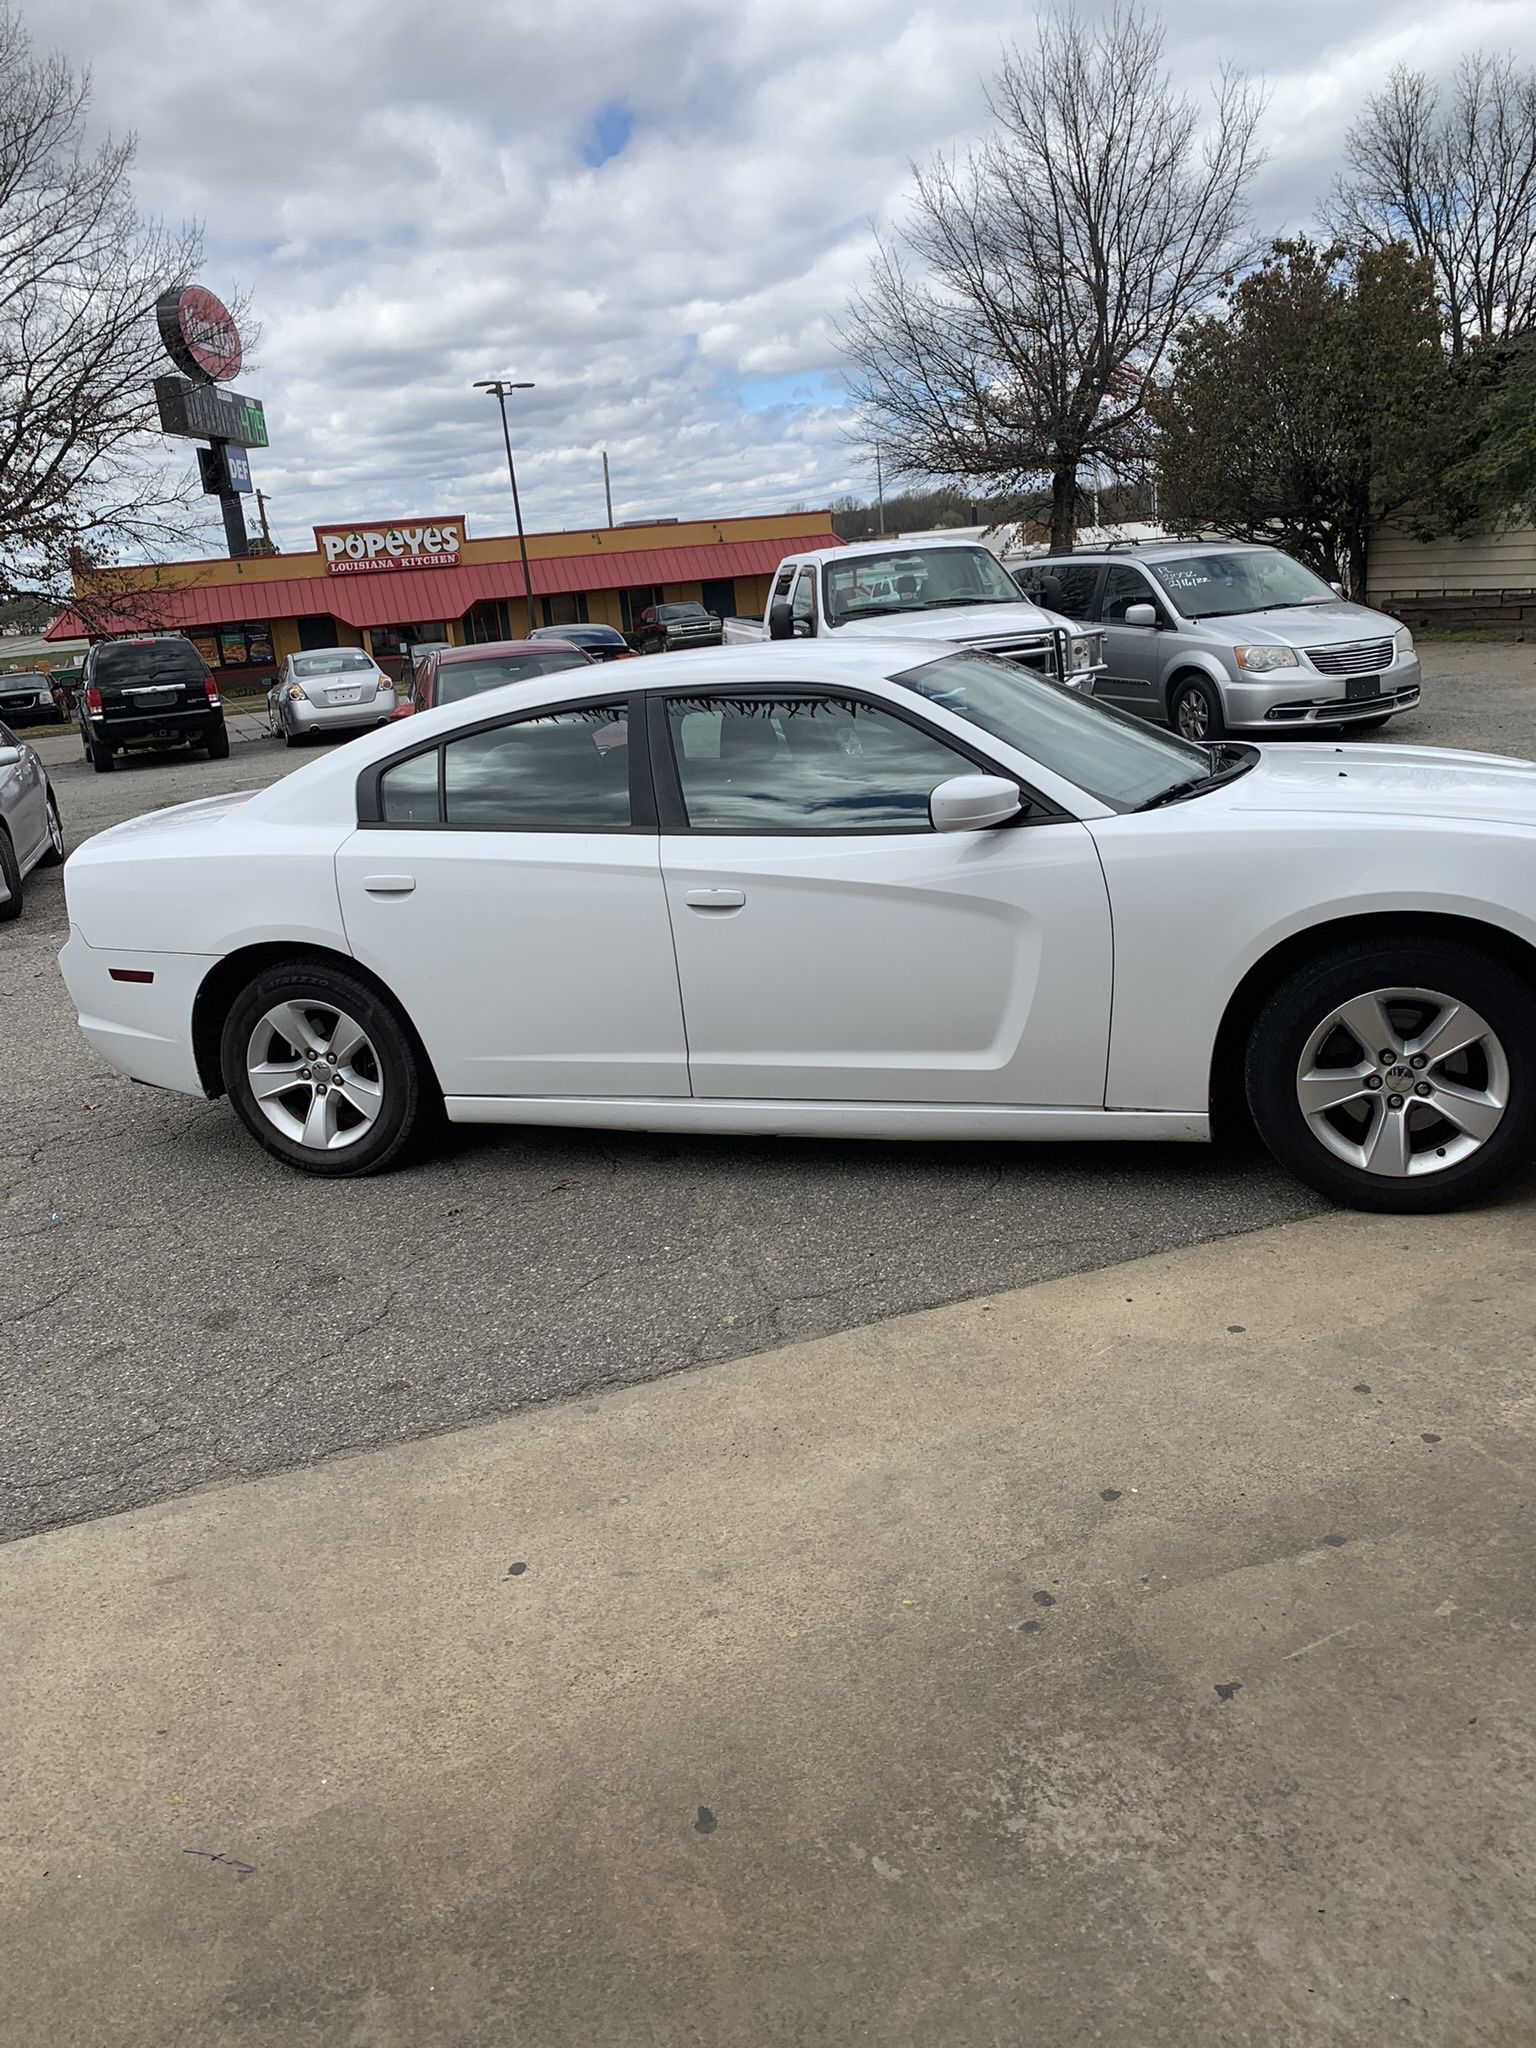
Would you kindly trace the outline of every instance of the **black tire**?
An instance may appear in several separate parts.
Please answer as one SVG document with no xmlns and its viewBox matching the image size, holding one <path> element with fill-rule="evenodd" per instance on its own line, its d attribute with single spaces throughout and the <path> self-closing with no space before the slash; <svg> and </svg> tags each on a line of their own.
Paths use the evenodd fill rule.
<svg viewBox="0 0 1536 2048">
<path fill-rule="evenodd" d="M 221 725 L 217 732 L 208 739 L 206 747 L 207 756 L 211 760 L 221 760 L 229 758 L 230 744 L 227 728 Z"/>
<path fill-rule="evenodd" d="M 65 851 L 62 825 L 55 800 L 50 790 L 47 800 L 50 834 L 49 844 L 39 861 L 39 866 L 50 867 L 61 865 L 65 858 Z"/>
<path fill-rule="evenodd" d="M 299 959 L 262 971 L 238 994 L 226 1018 L 221 1040 L 221 1069 L 231 1102 L 249 1131 L 267 1151 L 294 1168 L 326 1177 L 358 1177 L 378 1172 L 398 1161 L 427 1134 L 439 1104 L 436 1088 L 409 1030 L 396 1007 L 364 981 L 329 963 Z M 341 1010 L 363 1027 L 375 1050 L 384 1099 L 373 1130 L 342 1149 L 330 1153 L 300 1144 L 277 1129 L 257 1104 L 247 1072 L 246 1053 L 256 1029 L 268 1011 L 283 1003 Z"/>
<path fill-rule="evenodd" d="M 5 900 L 0 902 L 0 922 L 9 922 L 20 916 L 23 906 L 23 888 L 19 865 L 7 831 L 0 826 L 0 875 L 8 892 Z"/>
<path fill-rule="evenodd" d="M 303 742 L 303 736 L 299 734 L 284 728 L 282 734 L 286 746 L 291 749 L 300 746 Z"/>
<path fill-rule="evenodd" d="M 1460 1206 L 1484 1196 L 1536 1156 L 1536 1045 L 1530 1029 L 1536 991 L 1519 973 L 1468 944 L 1430 939 L 1369 941 L 1328 951 L 1294 973 L 1275 992 L 1254 1022 L 1247 1049 L 1245 1079 L 1248 1102 L 1258 1131 L 1273 1155 L 1308 1185 L 1341 1204 L 1361 1209 L 1419 1214 Z M 1356 996 L 1395 989 L 1422 989 L 1444 995 L 1475 1010 L 1499 1041 L 1509 1071 L 1507 1105 L 1497 1126 L 1470 1156 L 1438 1169 L 1392 1177 L 1369 1171 L 1335 1154 L 1310 1126 L 1298 1100 L 1297 1070 L 1308 1041 L 1333 1011 Z"/>
<path fill-rule="evenodd" d="M 1220 695 L 1216 685 L 1204 675 L 1187 675 L 1177 680 L 1170 698 L 1169 715 L 1172 729 L 1181 736 L 1201 742 L 1222 740 L 1227 732 Z M 1204 729 L 1197 733 L 1185 733 L 1183 722 L 1187 704 L 1192 710 L 1197 702 L 1204 707 Z"/>
<path fill-rule="evenodd" d="M 97 773 L 111 773 L 114 766 L 114 756 L 111 747 L 92 741 L 87 743 L 87 753 L 93 767 Z"/>
</svg>

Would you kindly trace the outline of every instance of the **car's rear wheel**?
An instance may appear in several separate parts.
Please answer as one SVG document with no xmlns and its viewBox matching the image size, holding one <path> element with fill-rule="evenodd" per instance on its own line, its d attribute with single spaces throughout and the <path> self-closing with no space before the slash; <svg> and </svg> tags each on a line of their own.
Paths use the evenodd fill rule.
<svg viewBox="0 0 1536 2048">
<path fill-rule="evenodd" d="M 7 891 L 5 899 L 0 901 L 0 922 L 12 921 L 20 915 L 23 905 L 23 885 L 18 861 L 6 830 L 0 826 L 0 878 Z"/>
<path fill-rule="evenodd" d="M 295 961 L 260 973 L 240 992 L 226 1019 L 221 1045 L 222 1072 L 231 1100 L 249 1130 L 267 1150 L 294 1167 L 320 1175 L 355 1176 L 377 1172 L 399 1157 L 424 1127 L 431 1092 L 415 1046 L 400 1014 L 365 982 L 323 962 Z"/>
<path fill-rule="evenodd" d="M 1186 676 L 1175 685 L 1170 706 L 1171 723 L 1180 736 L 1195 742 L 1206 742 L 1224 738 L 1227 730 L 1219 690 L 1207 677 Z"/>
<path fill-rule="evenodd" d="M 1477 1199 L 1530 1160 L 1536 1148 L 1536 991 L 1517 972 L 1468 945 L 1430 941 L 1363 943 L 1329 952 L 1292 975 L 1273 995 L 1252 1027 L 1246 1065 L 1247 1097 L 1260 1134 L 1277 1158 L 1318 1191 L 1357 1208 L 1409 1212 L 1444 1209 Z"/>
<path fill-rule="evenodd" d="M 50 792 L 47 801 L 47 818 L 48 840 L 46 848 L 39 861 L 40 866 L 56 866 L 61 864 L 65 857 L 65 843 L 62 824 L 55 799 Z"/>
<path fill-rule="evenodd" d="M 221 760 L 229 758 L 230 744 L 227 728 L 221 725 L 217 732 L 209 738 L 206 744 L 207 757 L 211 760 Z"/>
<path fill-rule="evenodd" d="M 87 746 L 87 753 L 93 767 L 97 773 L 107 773 L 112 771 L 114 766 L 114 755 L 111 747 L 91 740 Z"/>
</svg>

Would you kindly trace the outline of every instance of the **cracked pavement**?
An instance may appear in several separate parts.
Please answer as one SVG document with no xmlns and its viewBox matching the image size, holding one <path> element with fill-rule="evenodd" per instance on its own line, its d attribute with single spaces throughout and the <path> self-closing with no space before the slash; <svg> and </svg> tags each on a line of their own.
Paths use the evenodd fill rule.
<svg viewBox="0 0 1536 2048">
<path fill-rule="evenodd" d="M 292 1174 L 254 1148 L 226 1107 L 135 1088 L 107 1070 L 78 1034 L 54 961 L 65 932 L 61 877 L 32 875 L 23 919 L 0 933 L 0 1534 L 12 1537 L 237 1478 L 837 1330 L 1282 1221 L 1315 1210 L 1315 1200 L 1261 1157 L 1188 1148 L 839 1145 L 506 1129 L 460 1130 L 423 1166 L 378 1180 L 324 1185 Z M 40 736 L 71 844 L 112 821 L 223 788 L 259 786 L 295 764 L 272 743 L 237 735 L 229 762 L 144 762 L 95 778 L 68 734 Z M 1395 739 L 1536 754 L 1530 649 L 1492 646 L 1427 649 L 1427 707 L 1391 729 Z"/>
</svg>

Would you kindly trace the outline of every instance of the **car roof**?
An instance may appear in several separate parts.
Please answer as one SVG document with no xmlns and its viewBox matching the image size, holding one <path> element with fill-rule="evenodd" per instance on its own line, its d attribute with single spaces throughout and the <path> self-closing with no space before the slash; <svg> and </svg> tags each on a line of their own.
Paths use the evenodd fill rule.
<svg viewBox="0 0 1536 2048">
<path fill-rule="evenodd" d="M 1164 540 L 1108 545 L 1028 558 L 1013 565 L 1020 573 L 1044 566 L 1075 563 L 1149 562 L 1250 551 L 1274 551 L 1274 544 L 1261 542 L 1168 539 Z"/>
<path fill-rule="evenodd" d="M 573 642 L 563 642 L 553 637 L 540 640 L 511 640 L 476 643 L 464 646 L 444 645 L 437 656 L 439 666 L 461 660 L 475 659 L 487 656 L 500 656 L 520 653 L 543 652 L 562 645 L 571 647 L 573 651 L 580 651 Z"/>
</svg>

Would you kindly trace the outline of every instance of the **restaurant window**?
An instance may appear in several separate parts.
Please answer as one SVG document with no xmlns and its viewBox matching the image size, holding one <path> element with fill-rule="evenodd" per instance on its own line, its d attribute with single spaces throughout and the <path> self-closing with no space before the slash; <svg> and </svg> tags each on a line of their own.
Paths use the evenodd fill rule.
<svg viewBox="0 0 1536 2048">
<path fill-rule="evenodd" d="M 466 620 L 466 639 L 471 643 L 482 643 L 508 639 L 512 637 L 507 603 L 503 600 L 481 600 L 471 607 Z"/>
<path fill-rule="evenodd" d="M 736 616 L 736 596 L 734 579 L 708 579 L 701 584 L 701 602 L 707 611 L 723 619 Z"/>
<path fill-rule="evenodd" d="M 236 627 L 226 627 L 184 634 L 210 669 L 235 669 L 270 666 L 275 662 L 270 625 L 254 623 Z"/>
<path fill-rule="evenodd" d="M 627 633 L 635 631 L 641 614 L 647 609 L 664 601 L 664 591 L 662 585 L 634 587 L 620 591 L 622 629 Z"/>
<path fill-rule="evenodd" d="M 369 629 L 369 651 L 376 660 L 394 659 L 402 652 L 401 633 L 399 627 L 377 626 Z"/>
<path fill-rule="evenodd" d="M 574 595 L 566 593 L 543 597 L 539 600 L 542 612 L 542 624 L 549 626 L 569 625 L 588 622 L 587 600 L 584 594 Z"/>
<path fill-rule="evenodd" d="M 299 646 L 304 651 L 332 648 L 340 644 L 336 619 L 330 614 L 302 616 L 297 622 Z"/>
</svg>

